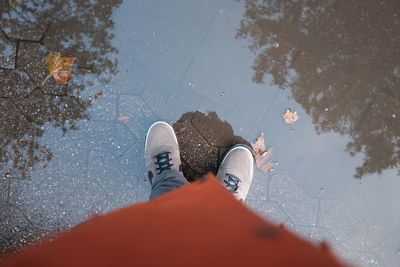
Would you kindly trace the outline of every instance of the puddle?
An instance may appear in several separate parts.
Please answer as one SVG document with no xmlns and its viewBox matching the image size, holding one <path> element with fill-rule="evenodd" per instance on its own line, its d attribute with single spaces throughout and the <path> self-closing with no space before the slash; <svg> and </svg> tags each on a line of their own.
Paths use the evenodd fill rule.
<svg viewBox="0 0 400 267">
<path fill-rule="evenodd" d="M 0 242 L 4 251 L 74 226 L 92 215 L 147 200 L 150 190 L 144 167 L 143 147 L 146 130 L 154 121 L 163 120 L 174 124 L 181 146 L 185 172 L 189 179 L 209 170 L 215 170 L 225 150 L 236 143 L 254 142 L 264 131 L 266 143 L 274 148 L 274 159 L 279 163 L 271 174 L 257 170 L 246 204 L 262 216 L 288 227 L 311 240 L 327 240 L 338 253 L 355 264 L 399 266 L 400 220 L 398 213 L 400 115 L 399 111 L 400 57 L 400 8 L 397 1 L 368 2 L 364 1 L 256 1 L 205 0 L 201 1 L 150 1 L 74 1 L 51 3 L 43 1 L 22 1 L 22 5 L 10 6 L 8 1 L 1 1 L 0 64 L 0 208 Z M 76 58 L 72 71 L 75 75 L 64 87 L 50 77 L 43 59 L 50 52 Z M 288 109 L 297 112 L 299 119 L 291 124 L 285 123 L 283 116 Z"/>
</svg>

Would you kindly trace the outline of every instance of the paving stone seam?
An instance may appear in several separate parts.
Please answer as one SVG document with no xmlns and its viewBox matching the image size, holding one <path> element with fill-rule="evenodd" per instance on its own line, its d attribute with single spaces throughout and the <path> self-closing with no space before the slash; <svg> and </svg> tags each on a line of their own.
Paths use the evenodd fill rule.
<svg viewBox="0 0 400 267">
<path fill-rule="evenodd" d="M 212 19 L 211 18 L 211 22 L 206 31 L 204 35 L 198 44 L 195 52 L 189 63 L 183 73 L 182 77 L 179 82 L 179 84 L 183 84 L 189 70 L 192 66 L 200 51 L 200 50 L 203 46 L 203 44 L 207 38 L 210 32 L 213 25 L 214 25 L 215 21 L 218 16 L 220 12 L 219 11 L 221 7 L 219 6 L 216 11 Z"/>
</svg>

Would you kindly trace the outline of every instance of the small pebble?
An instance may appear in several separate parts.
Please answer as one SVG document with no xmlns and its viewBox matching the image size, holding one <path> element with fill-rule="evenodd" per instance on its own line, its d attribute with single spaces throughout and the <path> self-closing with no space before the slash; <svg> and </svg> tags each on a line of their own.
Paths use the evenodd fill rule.
<svg viewBox="0 0 400 267">
<path fill-rule="evenodd" d="M 396 114 L 392 114 L 392 118 L 396 118 Z"/>
<path fill-rule="evenodd" d="M 329 108 L 327 107 L 323 110 L 328 111 L 329 111 Z"/>
</svg>

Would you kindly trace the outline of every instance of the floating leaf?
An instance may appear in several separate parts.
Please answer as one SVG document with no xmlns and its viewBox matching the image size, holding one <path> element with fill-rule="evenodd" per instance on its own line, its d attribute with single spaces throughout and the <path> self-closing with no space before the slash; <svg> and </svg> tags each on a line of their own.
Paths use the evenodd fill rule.
<svg viewBox="0 0 400 267">
<path fill-rule="evenodd" d="M 292 110 L 288 108 L 286 112 L 283 116 L 285 122 L 291 124 L 295 122 L 299 119 L 299 117 L 297 113 L 298 112 L 293 112 Z"/>
<path fill-rule="evenodd" d="M 132 118 L 129 116 L 121 116 L 117 118 L 119 119 L 117 120 L 124 121 L 128 121 Z"/>
<path fill-rule="evenodd" d="M 259 155 L 262 155 L 265 151 L 265 142 L 264 133 L 262 132 L 260 137 L 256 140 L 255 144 L 252 144 L 252 147 L 255 153 Z"/>
<path fill-rule="evenodd" d="M 256 166 L 260 169 L 267 172 L 271 172 L 276 164 L 275 162 L 271 161 L 273 152 L 273 148 L 271 148 L 266 151 L 264 135 L 264 133 L 261 133 L 261 135 L 252 146 L 253 149 L 255 153 Z"/>
<path fill-rule="evenodd" d="M 71 71 L 72 66 L 73 62 L 74 64 L 75 58 L 67 57 L 62 57 L 60 52 L 58 52 L 53 55 L 54 54 L 50 53 L 45 57 L 45 63 L 50 74 L 50 75 L 54 77 L 56 81 L 60 84 L 66 85 L 67 84 L 69 79 L 71 79 L 74 75 Z"/>
<path fill-rule="evenodd" d="M 95 96 L 95 99 L 101 98 L 103 95 L 103 91 L 100 90 Z"/>
</svg>

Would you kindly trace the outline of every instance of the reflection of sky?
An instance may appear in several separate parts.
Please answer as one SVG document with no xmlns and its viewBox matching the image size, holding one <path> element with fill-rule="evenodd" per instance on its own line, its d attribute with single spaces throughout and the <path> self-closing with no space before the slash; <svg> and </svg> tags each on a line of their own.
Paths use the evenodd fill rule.
<svg viewBox="0 0 400 267">
<path fill-rule="evenodd" d="M 351 213 L 365 223 L 387 226 L 399 230 L 400 218 L 397 211 L 400 198 L 399 190 L 400 182 L 395 171 L 387 170 L 380 174 L 369 175 L 360 180 L 354 178 L 355 168 L 363 163 L 363 153 L 352 157 L 345 150 L 350 138 L 336 133 L 317 134 L 311 119 L 300 105 L 293 100 L 289 90 L 282 90 L 273 84 L 272 78 L 267 74 L 263 84 L 252 83 L 254 55 L 248 50 L 246 41 L 234 39 L 244 11 L 240 4 L 224 1 L 180 2 L 147 1 L 143 3 L 127 1 L 114 15 L 116 25 L 114 45 L 118 47 L 119 72 L 112 82 L 112 90 L 119 92 L 143 92 L 144 98 L 162 119 L 175 120 L 185 111 L 197 110 L 214 111 L 223 119 L 231 123 L 237 135 L 241 135 L 248 140 L 255 140 L 261 132 L 265 132 L 267 144 L 274 147 L 274 158 L 279 164 L 272 175 L 284 174 L 296 180 L 309 196 L 320 199 L 336 199 L 344 203 Z M 286 125 L 281 118 L 288 106 L 300 114 L 300 120 L 292 126 Z M 329 104 L 324 111 L 329 113 Z"/>
</svg>

